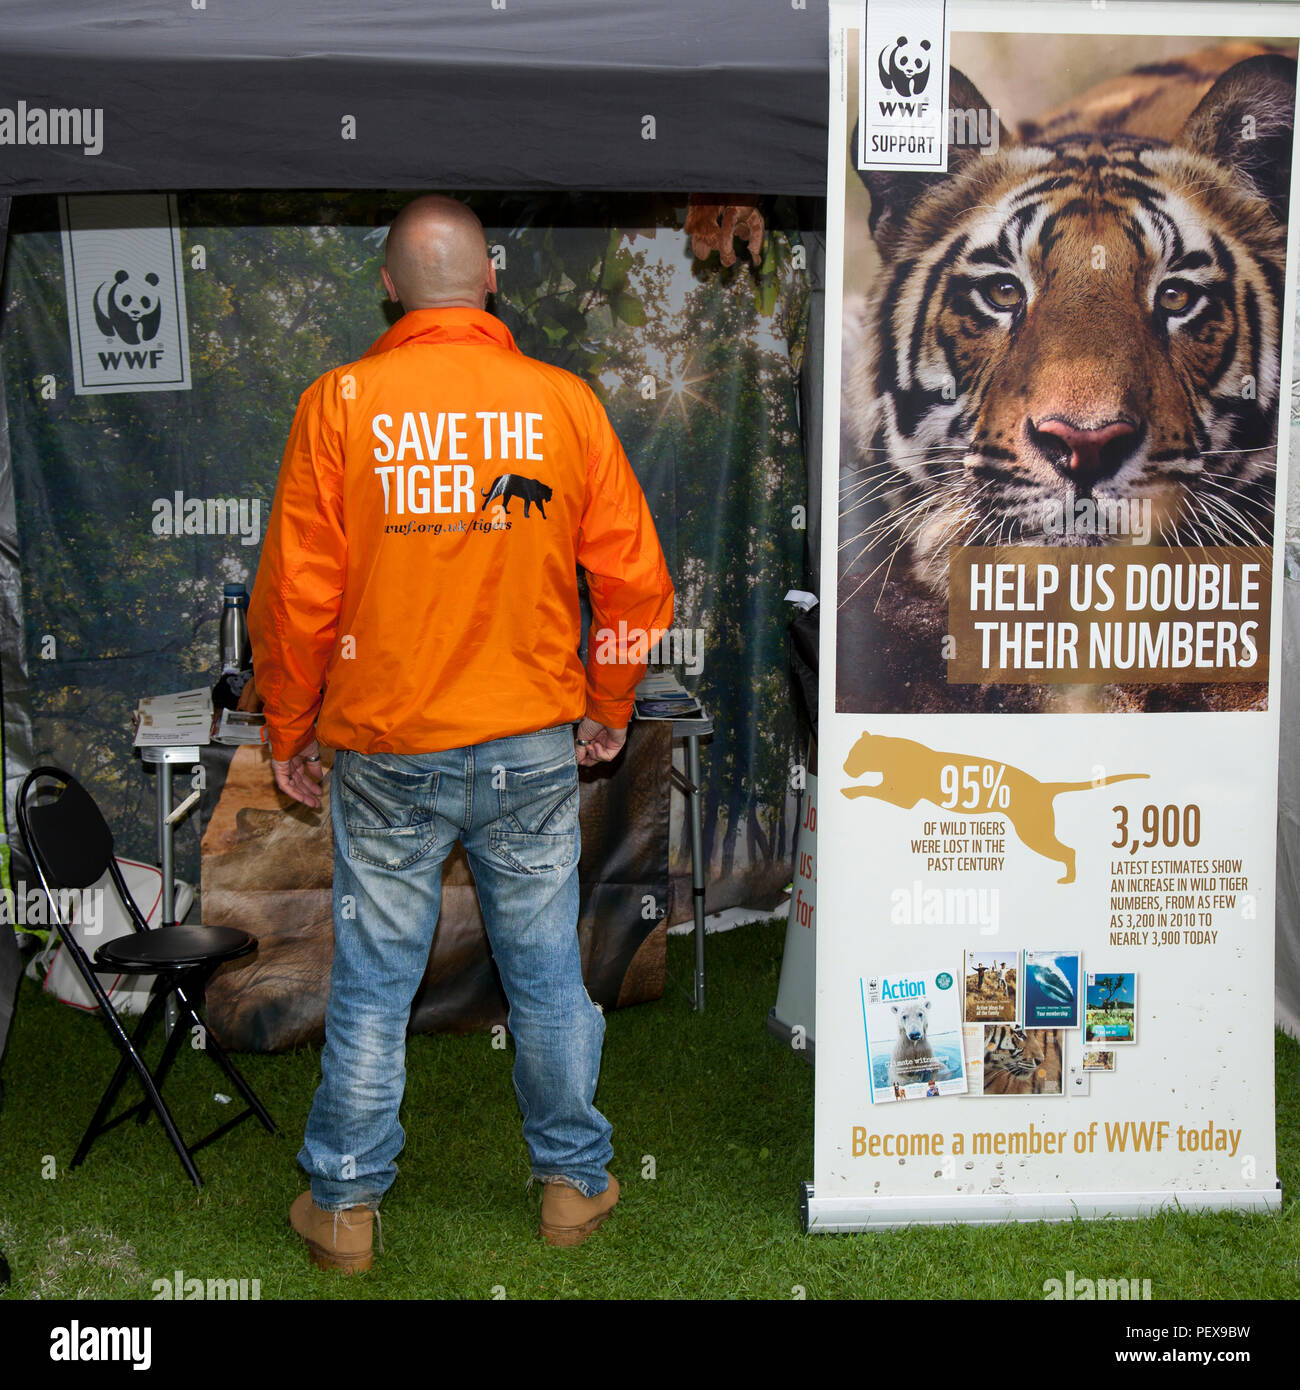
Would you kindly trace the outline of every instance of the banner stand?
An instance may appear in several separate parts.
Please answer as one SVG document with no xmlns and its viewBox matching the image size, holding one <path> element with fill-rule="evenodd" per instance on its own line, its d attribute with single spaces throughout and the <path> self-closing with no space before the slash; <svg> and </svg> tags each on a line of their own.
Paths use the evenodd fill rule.
<svg viewBox="0 0 1300 1390">
<path fill-rule="evenodd" d="M 1204 1212 L 1226 1210 L 1276 1212 L 1281 1208 L 1281 1187 L 1270 1193 L 1244 1190 L 1207 1193 L 1195 1191 L 1117 1194 L 1079 1193 L 1048 1197 L 1019 1193 L 973 1201 L 963 1197 L 923 1197 L 875 1199 L 867 1203 L 857 1198 L 816 1197 L 812 1183 L 801 1184 L 800 1216 L 804 1232 L 843 1233 L 920 1224 L 994 1224 L 1007 1221 L 1069 1221 L 1085 1219 L 1123 1219 L 1152 1217 L 1163 1211 Z"/>
<path fill-rule="evenodd" d="M 816 899 L 817 743 L 814 735 L 809 740 L 804 786 L 798 801 L 798 829 L 795 848 L 795 876 L 784 945 L 776 1005 L 768 1012 L 767 1031 L 804 1055 L 806 1062 L 815 1064 L 816 948 Z"/>
<path fill-rule="evenodd" d="M 1164 1211 L 1279 1211 L 1274 1082 L 1274 970 L 1283 556 L 1300 211 L 1295 134 L 1300 5 L 1197 3 L 1162 8 L 1000 0 L 832 3 L 820 652 L 814 1172 L 800 1199 L 805 1231 L 849 1231 L 930 1223 L 1142 1218 Z"/>
</svg>

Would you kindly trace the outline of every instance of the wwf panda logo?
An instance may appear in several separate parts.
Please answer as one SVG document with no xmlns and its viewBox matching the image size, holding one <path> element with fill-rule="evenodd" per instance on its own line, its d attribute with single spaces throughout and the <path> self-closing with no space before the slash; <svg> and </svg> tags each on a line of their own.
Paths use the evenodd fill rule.
<svg viewBox="0 0 1300 1390">
<path fill-rule="evenodd" d="M 151 271 L 138 281 L 125 270 L 119 270 L 112 281 L 103 281 L 94 292 L 93 305 L 96 322 L 105 336 L 116 336 L 126 343 L 132 345 L 151 340 L 156 336 L 161 322 L 161 304 L 158 292 L 159 276 Z"/>
<path fill-rule="evenodd" d="M 930 71 L 930 41 L 924 40 L 914 47 L 905 36 L 900 36 L 895 43 L 882 49 L 878 58 L 879 77 L 884 87 L 903 97 L 919 96 L 926 88 Z"/>
</svg>

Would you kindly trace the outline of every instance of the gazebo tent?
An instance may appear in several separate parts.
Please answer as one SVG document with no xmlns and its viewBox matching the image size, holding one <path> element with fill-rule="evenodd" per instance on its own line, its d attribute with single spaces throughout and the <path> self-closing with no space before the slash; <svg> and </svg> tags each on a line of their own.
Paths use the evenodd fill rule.
<svg viewBox="0 0 1300 1390">
<path fill-rule="evenodd" d="M 178 7 L 152 0 L 107 10 L 83 0 L 52 6 L 3 0 L 0 17 L 0 260 L 13 196 L 170 190 L 415 189 L 707 192 L 820 195 L 824 194 L 827 14 L 824 0 L 783 0 L 760 13 L 746 0 L 655 0 L 633 7 L 612 7 L 603 0 L 483 0 L 436 8 L 387 0 L 362 8 L 339 0 L 288 0 L 271 8 L 246 0 Z M 6 804 L 32 761 L 14 491 L 3 402 L 0 396 L 0 651 L 3 663 Z M 0 931 L 0 1054 L 7 1036 L 17 965 L 13 934 Z M 810 354 L 804 400 L 818 400 L 819 354 Z M 814 343 L 821 331 L 817 304 L 812 329 Z"/>
<path fill-rule="evenodd" d="M 0 140 L 0 192 L 7 194 L 193 188 L 406 188 L 735 191 L 822 195 L 825 182 L 827 8 L 824 1 L 664 0 L 613 6 L 606 0 L 459 0 L 430 7 L 415 0 L 281 0 L 271 7 L 256 0 L 193 0 L 186 6 L 147 0 L 106 8 L 89 0 L 4 0 L 0 16 L 0 103 L 29 110 L 103 109 L 103 149 L 90 156 L 79 146 L 27 146 Z"/>
<path fill-rule="evenodd" d="M 825 2 L 778 4 L 759 17 L 747 0 L 654 0 L 634 7 L 611 7 L 602 0 L 509 0 L 438 7 L 384 0 L 364 8 L 339 0 L 288 0 L 270 9 L 252 0 L 182 8 L 150 0 L 108 13 L 88 0 L 50 5 L 6 1 L 0 4 L 0 90 L 12 104 L 0 112 L 0 257 L 12 195 L 185 189 L 416 188 L 788 193 L 821 197 L 824 192 L 827 16 Z M 11 802 L 27 724 L 9 453 L 0 419 L 0 619 L 9 757 L 6 798 Z M 69 143 L 48 143 L 56 129 Z"/>
</svg>

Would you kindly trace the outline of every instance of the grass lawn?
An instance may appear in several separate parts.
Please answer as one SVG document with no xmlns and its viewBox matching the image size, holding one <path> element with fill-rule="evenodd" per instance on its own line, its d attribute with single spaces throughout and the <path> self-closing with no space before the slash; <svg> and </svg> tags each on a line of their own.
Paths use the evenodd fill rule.
<svg viewBox="0 0 1300 1390">
<path fill-rule="evenodd" d="M 777 991 L 785 924 L 775 922 L 709 938 L 709 1010 L 701 1019 L 690 1008 L 693 941 L 670 938 L 665 999 L 610 1015 L 598 1103 L 612 1121 L 623 1201 L 598 1234 L 577 1250 L 551 1250 L 536 1238 L 538 1190 L 524 1191 L 528 1172 L 509 1075 L 512 1052 L 493 1048 L 490 1036 L 420 1036 L 409 1040 L 401 1175 L 383 1205 L 384 1252 L 369 1275 L 347 1279 L 315 1270 L 287 1224 L 287 1207 L 306 1183 L 294 1160 L 318 1074 L 317 1052 L 237 1059 L 282 1129 L 275 1138 L 248 1122 L 197 1156 L 206 1188 L 194 1191 L 156 1123 L 122 1127 L 101 1138 L 80 1170 L 65 1169 L 118 1054 L 98 1022 L 49 1000 L 24 980 L 6 1070 L 0 1129 L 0 1243 L 13 1269 L 9 1299 L 151 1298 L 158 1278 L 258 1279 L 261 1299 L 570 1298 L 807 1299 L 1042 1299 L 1044 1280 L 1066 1276 L 1150 1279 L 1154 1299 L 1292 1299 L 1300 1295 L 1300 1044 L 1277 1034 L 1277 1129 L 1284 1207 L 1278 1216 L 1169 1214 L 1143 1221 L 920 1228 L 840 1236 L 804 1236 L 799 1225 L 797 1184 L 813 1174 L 813 1073 L 802 1057 L 766 1034 L 765 1021 Z M 212 1099 L 223 1080 L 210 1062 L 186 1048 L 167 1087 L 183 1132 L 198 1136 L 231 1112 Z"/>
</svg>

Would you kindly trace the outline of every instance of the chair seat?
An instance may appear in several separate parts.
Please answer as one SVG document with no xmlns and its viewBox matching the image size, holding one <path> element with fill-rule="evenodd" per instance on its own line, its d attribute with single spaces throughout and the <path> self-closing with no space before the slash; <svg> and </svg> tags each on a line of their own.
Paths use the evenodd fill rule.
<svg viewBox="0 0 1300 1390">
<path fill-rule="evenodd" d="M 106 943 L 95 952 L 95 964 L 133 973 L 156 973 L 163 970 L 186 968 L 238 958 L 256 949 L 256 940 L 247 932 L 227 926 L 177 925 L 144 932 L 131 933 Z"/>
</svg>

